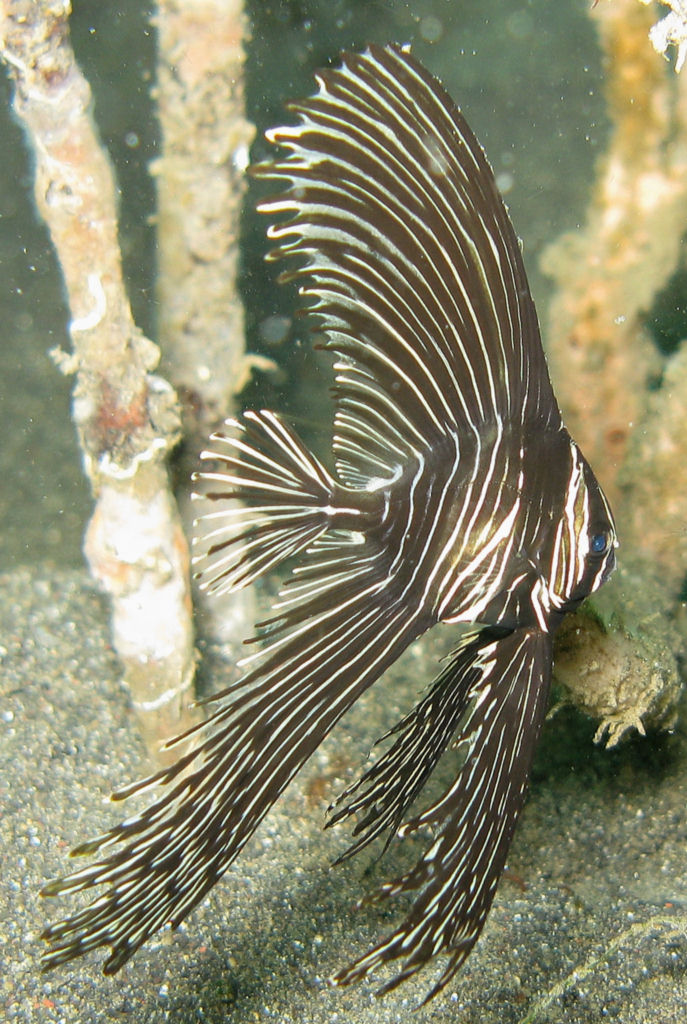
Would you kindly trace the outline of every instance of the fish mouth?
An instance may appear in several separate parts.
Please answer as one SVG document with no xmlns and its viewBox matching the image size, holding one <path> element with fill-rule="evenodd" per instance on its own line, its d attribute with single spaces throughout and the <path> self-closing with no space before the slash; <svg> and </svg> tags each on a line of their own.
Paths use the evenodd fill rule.
<svg viewBox="0 0 687 1024">
<path fill-rule="evenodd" d="M 616 567 L 616 558 L 615 551 L 613 548 L 609 554 L 607 559 L 607 563 L 601 576 L 600 584 L 603 584 L 607 582 L 614 571 Z"/>
</svg>

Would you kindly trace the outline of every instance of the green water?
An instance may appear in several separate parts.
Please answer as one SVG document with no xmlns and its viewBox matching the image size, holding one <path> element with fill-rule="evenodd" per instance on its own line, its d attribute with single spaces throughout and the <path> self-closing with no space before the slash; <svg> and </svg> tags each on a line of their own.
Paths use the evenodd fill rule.
<svg viewBox="0 0 687 1024">
<path fill-rule="evenodd" d="M 600 62 L 595 32 L 584 3 L 511 0 L 425 0 L 416 3 L 349 0 L 248 3 L 252 27 L 246 81 L 248 110 L 259 131 L 255 157 L 264 152 L 261 130 L 283 119 L 283 102 L 311 91 L 313 71 L 345 48 L 362 48 L 367 42 L 410 41 L 419 57 L 444 81 L 488 152 L 523 243 L 533 290 L 543 313 L 548 287 L 537 267 L 543 245 L 582 220 L 595 158 L 605 140 L 604 104 L 600 89 Z M 0 375 L 0 474 L 5 484 L 0 490 L 0 567 L 43 564 L 67 567 L 82 565 L 81 540 L 92 502 L 82 472 L 69 410 L 70 382 L 59 375 L 47 353 L 54 345 L 69 349 L 66 310 L 55 256 L 32 203 L 31 160 L 21 131 L 9 113 L 10 86 L 0 81 L 0 127 L 4 172 L 0 178 L 0 343 L 3 371 Z M 132 1 L 104 4 L 75 1 L 72 28 L 74 48 L 94 91 L 97 124 L 115 165 L 121 192 L 121 244 L 134 316 L 142 329 L 155 338 L 155 284 L 154 187 L 146 167 L 158 148 L 158 130 L 150 88 L 155 76 L 155 49 L 149 6 Z M 321 359 L 313 354 L 303 322 L 290 327 L 279 347 L 270 342 L 270 317 L 291 318 L 295 299 L 291 290 L 274 287 L 274 271 L 264 265 L 264 224 L 252 211 L 253 189 L 247 197 L 242 254 L 242 287 L 247 313 L 247 348 L 276 358 L 282 371 L 274 382 L 260 375 L 246 392 L 245 402 L 286 409 L 320 433 L 320 446 L 326 446 L 329 380 Z"/>
<path fill-rule="evenodd" d="M 66 310 L 55 256 L 32 203 L 31 156 L 9 111 L 10 87 L 0 76 L 0 271 L 0 432 L 0 570 L 22 568 L 4 577 L 0 607 L 0 862 L 7 866 L 0 880 L 0 1019 L 41 1022 L 181 1024 L 274 1021 L 284 1024 L 387 1024 L 405 1020 L 425 993 L 434 969 L 378 1002 L 367 984 L 343 991 L 328 988 L 325 979 L 399 922 L 399 906 L 375 903 L 353 914 L 355 901 L 414 862 L 425 837 L 394 844 L 382 863 L 364 855 L 331 872 L 328 864 L 348 846 L 346 828 L 320 834 L 324 808 L 364 761 L 372 742 L 403 715 L 434 675 L 451 633 L 412 647 L 317 752 L 226 877 L 197 908 L 172 942 L 153 940 L 116 979 L 102 979 L 96 956 L 47 977 L 38 974 L 39 931 L 59 910 L 37 899 L 40 886 L 66 868 L 66 849 L 121 818 L 103 798 L 149 770 L 111 645 L 107 610 L 82 570 L 81 540 L 91 506 L 70 418 L 70 382 L 61 377 L 47 353 L 56 345 L 68 350 Z M 413 1019 L 471 1024 L 569 1024 L 683 1022 L 687 1012 L 685 851 L 687 844 L 687 745 L 684 732 L 635 739 L 610 753 L 591 744 L 596 724 L 567 709 L 547 722 L 532 776 L 531 793 L 484 936 L 448 992 Z M 596 160 L 607 139 L 600 56 L 588 0 L 306 0 L 252 1 L 246 79 L 248 111 L 258 128 L 255 159 L 265 153 L 261 130 L 282 120 L 284 101 L 311 92 L 313 71 L 345 48 L 361 48 L 368 42 L 411 42 L 418 57 L 441 78 L 487 150 L 522 242 L 533 291 L 543 317 L 550 292 L 538 264 L 545 245 L 583 221 Z M 93 89 L 97 123 L 119 177 L 124 268 L 136 321 L 149 336 L 156 337 L 154 186 L 147 167 L 160 146 L 154 104 L 155 40 L 146 3 L 75 0 L 72 27 L 75 50 Z M 274 269 L 264 265 L 264 222 L 251 211 L 257 190 L 250 185 L 244 218 L 241 286 L 247 312 L 247 348 L 277 360 L 279 377 L 258 376 L 245 393 L 245 404 L 287 409 L 318 447 L 326 448 L 330 430 L 327 367 L 310 346 L 305 325 L 293 321 L 294 291 L 274 285 Z M 215 688 L 229 682 L 230 668 L 211 646 L 201 666 Z"/>
</svg>

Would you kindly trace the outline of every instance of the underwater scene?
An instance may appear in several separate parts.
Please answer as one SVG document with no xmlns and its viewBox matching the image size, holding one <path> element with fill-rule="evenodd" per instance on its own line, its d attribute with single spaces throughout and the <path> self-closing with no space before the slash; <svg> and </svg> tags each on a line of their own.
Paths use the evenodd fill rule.
<svg viewBox="0 0 687 1024">
<path fill-rule="evenodd" d="M 687 107 L 687 6 L 679 0 L 278 0 L 2 1 L 1 13 L 0 307 L 0 472 L 0 1019 L 21 1022 L 332 1022 L 453 1021 L 469 1024 L 676 1024 L 687 1019 Z"/>
</svg>

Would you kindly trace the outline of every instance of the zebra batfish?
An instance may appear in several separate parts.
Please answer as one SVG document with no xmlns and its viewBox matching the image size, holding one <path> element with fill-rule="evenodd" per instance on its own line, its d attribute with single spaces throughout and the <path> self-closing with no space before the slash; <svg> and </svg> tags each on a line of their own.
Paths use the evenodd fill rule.
<svg viewBox="0 0 687 1024">
<path fill-rule="evenodd" d="M 240 589 L 280 565 L 288 572 L 270 618 L 258 628 L 262 645 L 242 662 L 242 677 L 210 702 L 211 716 L 182 738 L 196 741 L 174 764 L 114 795 L 117 800 L 152 786 L 158 794 L 151 806 L 74 850 L 74 854 L 102 853 L 99 861 L 47 886 L 48 896 L 105 886 L 89 906 L 45 929 L 47 969 L 99 947 L 112 947 L 103 971 L 112 975 L 163 924 L 177 926 L 223 875 L 282 791 L 341 717 L 411 643 L 436 623 L 462 624 L 456 648 L 414 708 L 390 731 L 386 749 L 331 807 L 329 824 L 358 816 L 347 858 L 378 838 L 427 831 L 427 847 L 415 867 L 382 887 L 382 895 L 414 894 L 407 912 L 394 931 L 332 979 L 350 984 L 390 961 L 400 961 L 385 993 L 440 953 L 448 956 L 428 1000 L 446 985 L 469 954 L 485 922 L 521 811 L 534 751 L 546 709 L 552 666 L 552 637 L 564 615 L 606 580 L 614 567 L 616 535 L 610 508 L 587 462 L 564 426 L 550 382 L 520 248 L 484 152 L 448 94 L 406 48 L 391 45 L 343 55 L 341 66 L 319 72 L 314 96 L 289 106 L 296 124 L 266 133 L 277 154 L 253 172 L 278 187 L 258 208 L 271 217 L 272 258 L 291 259 L 285 278 L 295 279 L 334 360 L 333 466 L 326 468 L 278 413 L 248 410 L 213 436 L 198 480 L 211 509 L 199 518 L 197 568 L 202 587 L 218 592 Z M 455 781 L 424 810 L 408 812 L 449 746 L 460 746 Z"/>
</svg>

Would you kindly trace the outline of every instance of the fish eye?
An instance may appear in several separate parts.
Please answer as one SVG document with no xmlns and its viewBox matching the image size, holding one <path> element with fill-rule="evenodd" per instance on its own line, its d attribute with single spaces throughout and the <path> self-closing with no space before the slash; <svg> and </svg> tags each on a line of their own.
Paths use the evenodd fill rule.
<svg viewBox="0 0 687 1024">
<path fill-rule="evenodd" d="M 590 538 L 590 552 L 597 555 L 604 554 L 608 549 L 610 541 L 610 534 L 606 531 L 593 533 Z"/>
</svg>

